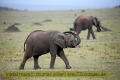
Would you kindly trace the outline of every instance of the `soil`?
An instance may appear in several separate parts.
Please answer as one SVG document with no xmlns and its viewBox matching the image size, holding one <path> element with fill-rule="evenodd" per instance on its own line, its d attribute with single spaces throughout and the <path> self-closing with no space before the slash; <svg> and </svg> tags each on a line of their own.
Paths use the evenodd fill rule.
<svg viewBox="0 0 120 80">
<path fill-rule="evenodd" d="M 52 20 L 48 19 L 47 19 L 42 22 L 52 22 Z"/>
<path fill-rule="evenodd" d="M 35 22 L 37 23 L 33 23 L 33 25 L 43 25 L 41 23 Z"/>
<path fill-rule="evenodd" d="M 20 30 L 16 27 L 13 25 L 9 26 L 6 30 L 5 28 L 4 32 L 20 32 Z"/>
</svg>

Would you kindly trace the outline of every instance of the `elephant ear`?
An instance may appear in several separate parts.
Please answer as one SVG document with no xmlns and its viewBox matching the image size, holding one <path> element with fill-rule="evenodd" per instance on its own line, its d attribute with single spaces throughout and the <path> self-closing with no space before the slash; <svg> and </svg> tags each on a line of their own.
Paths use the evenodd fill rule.
<svg viewBox="0 0 120 80">
<path fill-rule="evenodd" d="M 97 17 L 93 17 L 93 21 L 94 25 L 97 25 Z"/>
<path fill-rule="evenodd" d="M 65 43 L 65 35 L 61 33 L 59 33 L 55 34 L 55 36 L 53 38 L 53 42 L 58 45 L 62 48 L 66 48 Z"/>
</svg>

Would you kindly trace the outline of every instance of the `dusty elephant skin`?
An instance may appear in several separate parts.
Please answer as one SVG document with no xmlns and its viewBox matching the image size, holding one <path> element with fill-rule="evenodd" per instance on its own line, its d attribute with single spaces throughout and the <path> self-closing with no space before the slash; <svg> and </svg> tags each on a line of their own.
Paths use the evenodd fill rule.
<svg viewBox="0 0 120 80">
<path fill-rule="evenodd" d="M 26 39 L 26 41 L 24 43 L 24 51 L 25 51 L 23 59 L 19 67 L 20 70 L 25 68 L 24 67 L 24 66 L 27 60 L 31 57 L 35 58 L 34 59 L 34 69 L 41 69 L 38 63 L 38 60 L 39 56 L 40 56 L 49 52 L 50 52 L 51 56 L 50 68 L 52 69 L 54 68 L 55 58 L 56 60 L 56 55 L 57 55 L 63 60 L 65 64 L 67 69 L 70 69 L 71 68 L 69 64 L 69 62 L 64 53 L 63 48 L 67 48 L 67 47 L 71 48 L 75 48 L 79 43 L 80 45 L 81 40 L 79 36 L 78 37 L 75 33 L 68 31 L 63 33 L 56 31 L 47 31 L 38 30 L 34 31 L 29 35 L 28 36 Z M 26 48 L 25 50 L 25 46 L 26 44 Z"/>
<path fill-rule="evenodd" d="M 69 29 L 72 31 L 74 31 L 78 34 L 80 34 L 82 30 L 84 30 L 88 29 L 88 33 L 87 38 L 88 40 L 90 38 L 90 34 L 92 34 L 93 39 L 96 39 L 95 35 L 92 28 L 93 25 L 96 26 L 98 32 L 102 31 L 104 30 L 100 27 L 102 27 L 100 21 L 97 17 L 89 16 L 79 16 L 74 22 L 74 27 Z"/>
</svg>

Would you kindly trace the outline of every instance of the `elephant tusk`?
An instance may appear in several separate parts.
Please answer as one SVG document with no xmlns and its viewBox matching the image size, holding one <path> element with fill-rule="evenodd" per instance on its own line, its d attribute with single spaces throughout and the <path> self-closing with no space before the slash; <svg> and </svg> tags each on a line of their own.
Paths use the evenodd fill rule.
<svg viewBox="0 0 120 80">
<path fill-rule="evenodd" d="M 101 28 L 103 27 L 100 27 L 101 31 L 105 31 Z"/>
</svg>

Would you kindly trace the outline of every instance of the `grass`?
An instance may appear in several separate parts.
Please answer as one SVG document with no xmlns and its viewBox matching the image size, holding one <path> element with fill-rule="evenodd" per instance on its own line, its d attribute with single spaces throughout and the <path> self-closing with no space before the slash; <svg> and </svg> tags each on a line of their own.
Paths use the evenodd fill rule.
<svg viewBox="0 0 120 80">
<path fill-rule="evenodd" d="M 40 11 L 36 12 L 28 11 L 1 11 L 0 14 L 0 73 L 1 76 L 3 70 L 18 70 L 18 68 L 22 60 L 24 54 L 23 51 L 23 44 L 26 38 L 29 34 L 31 32 L 38 29 L 43 30 L 57 30 L 62 32 L 64 31 L 68 31 L 71 26 L 72 28 L 74 20 L 80 15 L 90 15 L 98 17 L 101 21 L 102 25 L 106 28 L 110 29 L 112 31 L 104 32 L 94 32 L 96 36 L 97 39 L 93 40 L 91 35 L 90 40 L 86 40 L 87 32 L 87 30 L 81 32 L 80 36 L 82 40 L 80 45 L 77 46 L 77 48 L 70 48 L 64 49 L 66 55 L 69 61 L 72 68 L 72 69 L 69 70 L 89 71 L 88 70 L 94 71 L 99 70 L 103 70 L 108 71 L 110 76 L 109 76 L 108 80 L 119 80 L 120 78 L 120 50 L 120 27 L 119 29 L 120 21 L 120 9 L 89 9 L 82 13 L 81 10 L 77 10 L 59 11 Z M 51 70 L 49 69 L 50 59 L 50 54 L 42 55 L 39 59 L 39 63 L 42 69 L 39 71 L 44 70 Z M 15 23 L 20 23 L 20 25 L 15 25 L 22 31 L 20 32 L 14 32 L 8 33 L 3 32 L 5 28 Z M 57 57 L 54 70 L 66 70 L 65 67 L 64 62 L 58 57 Z M 59 80 L 65 79 L 66 80 L 107 80 L 103 78 L 56 78 Z M 31 58 L 26 62 L 25 69 L 26 70 L 33 70 L 33 59 Z M 17 78 L 12 79 L 8 79 L 0 77 L 0 79 L 5 80 L 18 80 Z M 41 80 L 45 79 L 52 80 L 57 80 L 53 78 L 41 78 Z M 51 22 L 42 22 L 47 19 L 49 19 L 53 21 Z M 40 23 L 43 25 L 33 25 L 33 23 Z M 19 80 L 26 80 L 22 78 L 20 78 Z M 93 30 L 97 29 L 93 26 Z M 34 78 L 30 78 L 30 80 L 34 80 Z M 4 25 L 3 22 L 7 22 Z M 39 77 L 35 79 L 39 80 Z M 73 15 L 77 14 L 77 16 Z"/>
</svg>

